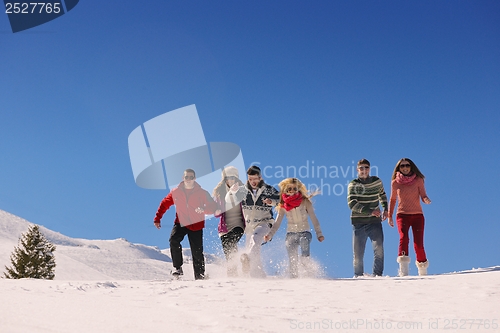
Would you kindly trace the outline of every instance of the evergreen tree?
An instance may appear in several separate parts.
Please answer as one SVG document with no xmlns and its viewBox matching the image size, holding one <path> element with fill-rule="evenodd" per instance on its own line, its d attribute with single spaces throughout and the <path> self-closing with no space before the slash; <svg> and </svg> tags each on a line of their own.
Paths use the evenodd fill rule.
<svg viewBox="0 0 500 333">
<path fill-rule="evenodd" d="M 4 267 L 8 270 L 4 274 L 7 279 L 33 278 L 38 279 L 47 279 L 52 280 L 55 276 L 54 270 L 56 265 L 53 253 L 57 247 L 49 242 L 41 232 L 38 225 L 31 225 L 26 233 L 21 236 L 19 240 L 18 247 L 15 247 L 10 259 L 12 267 Z"/>
</svg>

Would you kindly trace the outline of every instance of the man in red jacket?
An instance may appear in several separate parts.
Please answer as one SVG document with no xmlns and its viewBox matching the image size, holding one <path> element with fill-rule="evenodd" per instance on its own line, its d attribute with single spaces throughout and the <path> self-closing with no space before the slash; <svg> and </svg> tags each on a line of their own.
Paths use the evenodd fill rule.
<svg viewBox="0 0 500 333">
<path fill-rule="evenodd" d="M 203 229 L 205 225 L 205 214 L 213 214 L 218 207 L 207 191 L 203 189 L 196 181 L 195 171 L 187 168 L 184 172 L 183 181 L 166 196 L 162 201 L 157 211 L 154 221 L 154 225 L 159 229 L 161 228 L 161 219 L 166 211 L 174 204 L 176 207 L 176 216 L 169 240 L 170 246 L 171 256 L 175 270 L 171 273 L 176 276 L 184 275 L 182 268 L 183 262 L 182 249 L 181 242 L 187 234 L 190 245 L 193 261 L 194 275 L 196 280 L 205 278 L 205 264 L 203 252 Z"/>
</svg>

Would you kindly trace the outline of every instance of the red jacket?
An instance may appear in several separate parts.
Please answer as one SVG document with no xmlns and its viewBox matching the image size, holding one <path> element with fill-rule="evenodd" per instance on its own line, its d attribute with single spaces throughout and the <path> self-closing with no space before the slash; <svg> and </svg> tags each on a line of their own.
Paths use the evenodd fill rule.
<svg viewBox="0 0 500 333">
<path fill-rule="evenodd" d="M 155 222 L 160 222 L 164 214 L 172 205 L 176 205 L 176 217 L 174 223 L 185 227 L 193 231 L 195 231 L 203 229 L 205 225 L 205 214 L 213 214 L 217 210 L 218 206 L 207 191 L 203 190 L 198 183 L 194 182 L 194 188 L 190 190 L 185 189 L 184 182 L 181 182 L 178 187 L 173 189 L 161 202 L 154 219 Z M 204 210 L 200 214 L 195 211 L 198 207 Z"/>
</svg>

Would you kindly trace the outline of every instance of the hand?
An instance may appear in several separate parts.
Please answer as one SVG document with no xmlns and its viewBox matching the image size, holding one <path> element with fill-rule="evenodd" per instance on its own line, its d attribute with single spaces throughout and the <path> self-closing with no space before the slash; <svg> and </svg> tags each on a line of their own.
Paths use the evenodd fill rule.
<svg viewBox="0 0 500 333">
<path fill-rule="evenodd" d="M 199 207 L 198 206 L 195 210 L 196 213 L 201 214 L 205 211 L 201 208 Z"/>
<path fill-rule="evenodd" d="M 268 205 L 271 205 L 272 204 L 272 200 L 268 198 L 267 198 L 263 200 L 263 204 L 264 203 Z"/>
<path fill-rule="evenodd" d="M 388 224 L 392 227 L 394 227 L 394 222 L 392 217 L 389 217 L 388 220 Z"/>
<path fill-rule="evenodd" d="M 215 211 L 215 215 L 218 215 L 216 216 L 221 215 L 222 211 L 219 209 Z"/>
<path fill-rule="evenodd" d="M 373 216 L 380 217 L 381 215 L 380 209 L 378 208 L 374 210 L 373 210 L 371 215 Z"/>
<path fill-rule="evenodd" d="M 382 214 L 382 221 L 386 220 L 388 216 L 388 214 L 387 210 L 384 210 Z"/>
<path fill-rule="evenodd" d="M 157 229 L 161 229 L 161 222 L 159 221 L 154 221 L 154 224 Z"/>
<path fill-rule="evenodd" d="M 231 187 L 230 190 L 233 192 L 237 192 L 239 188 L 239 184 L 238 183 L 234 183 Z"/>
<path fill-rule="evenodd" d="M 424 197 L 426 198 L 423 198 L 423 202 L 426 204 L 430 204 L 431 202 L 431 201 L 428 197 Z"/>
<path fill-rule="evenodd" d="M 267 235 L 264 236 L 264 241 L 267 242 L 271 240 L 271 239 L 272 238 Z"/>
<path fill-rule="evenodd" d="M 319 243 L 320 242 L 324 241 L 324 236 L 319 236 L 318 239 Z"/>
</svg>

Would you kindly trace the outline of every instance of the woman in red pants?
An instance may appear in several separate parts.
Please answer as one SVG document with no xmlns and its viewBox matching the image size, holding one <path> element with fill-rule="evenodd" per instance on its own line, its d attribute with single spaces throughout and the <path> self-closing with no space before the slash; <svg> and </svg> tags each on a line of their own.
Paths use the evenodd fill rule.
<svg viewBox="0 0 500 333">
<path fill-rule="evenodd" d="M 398 206 L 396 216 L 396 220 L 400 237 L 398 256 L 397 260 L 400 265 L 399 270 L 399 276 L 406 276 L 409 272 L 409 265 L 410 259 L 408 255 L 409 239 L 409 229 L 412 228 L 414 247 L 416 255 L 416 264 L 419 275 L 427 275 L 427 268 L 429 264 L 424 248 L 424 218 L 422 208 L 420 203 L 420 199 L 426 204 L 430 204 L 431 200 L 427 196 L 424 184 L 424 176 L 413 162 L 407 158 L 400 159 L 395 168 L 392 176 L 391 191 L 389 209 L 389 218 L 388 222 L 391 227 L 394 227 L 393 214 L 397 200 Z"/>
</svg>

